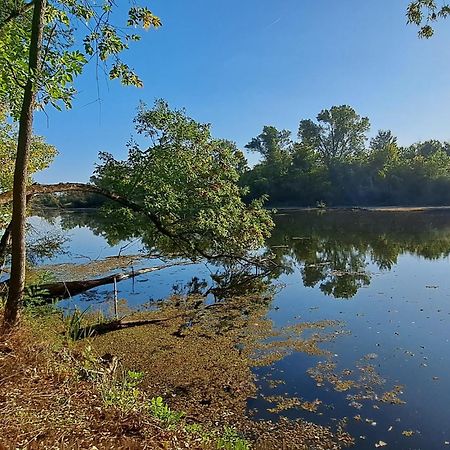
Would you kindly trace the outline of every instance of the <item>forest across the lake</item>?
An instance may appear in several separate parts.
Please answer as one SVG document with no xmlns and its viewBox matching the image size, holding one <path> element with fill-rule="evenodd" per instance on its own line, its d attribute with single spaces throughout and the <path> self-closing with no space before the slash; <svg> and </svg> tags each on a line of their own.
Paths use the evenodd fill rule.
<svg viewBox="0 0 450 450">
<path fill-rule="evenodd" d="M 394 133 L 389 130 L 380 130 L 372 139 L 368 139 L 370 124 L 369 118 L 360 116 L 351 106 L 342 105 L 322 110 L 315 120 L 307 119 L 300 121 L 295 140 L 290 130 L 280 130 L 273 126 L 265 126 L 261 133 L 247 144 L 246 148 L 259 154 L 261 160 L 255 166 L 246 170 L 242 175 L 241 184 L 249 188 L 246 198 L 251 199 L 266 195 L 271 206 L 323 206 L 440 205 L 450 205 L 450 143 L 432 139 L 407 146 L 400 145 Z"/>
</svg>

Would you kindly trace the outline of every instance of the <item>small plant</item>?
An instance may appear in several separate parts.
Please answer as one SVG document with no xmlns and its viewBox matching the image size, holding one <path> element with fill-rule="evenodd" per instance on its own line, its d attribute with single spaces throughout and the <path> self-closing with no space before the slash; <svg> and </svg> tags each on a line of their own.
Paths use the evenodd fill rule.
<svg viewBox="0 0 450 450">
<path fill-rule="evenodd" d="M 172 426 L 177 424 L 184 417 L 185 413 L 181 412 L 172 411 L 167 404 L 163 401 L 162 397 L 155 397 L 150 400 L 149 409 L 150 414 L 157 419 L 165 422 L 168 426 Z"/>
<path fill-rule="evenodd" d="M 230 427 L 225 427 L 223 435 L 218 439 L 217 444 L 217 449 L 232 450 L 250 450 L 250 446 L 249 442 L 242 438 L 234 428 Z"/>
<path fill-rule="evenodd" d="M 100 365 L 98 359 L 93 352 L 91 346 L 87 346 L 83 349 L 81 363 L 79 367 L 79 376 L 84 380 L 97 381 L 103 377 L 103 372 L 100 368 Z"/>
<path fill-rule="evenodd" d="M 327 206 L 325 202 L 323 201 L 317 201 L 316 203 L 316 207 L 320 209 L 326 209 Z"/>
<path fill-rule="evenodd" d="M 44 270 L 33 272 L 33 274 L 27 280 L 27 285 L 24 292 L 24 306 L 25 313 L 32 317 L 42 317 L 49 316 L 60 311 L 56 307 L 56 301 L 48 298 L 48 291 L 38 286 L 53 281 L 54 277 L 50 272 Z"/>
<path fill-rule="evenodd" d="M 112 380 L 109 386 L 105 386 L 102 395 L 104 402 L 107 406 L 115 406 L 126 412 L 130 411 L 134 409 L 138 409 L 142 407 L 142 403 L 140 402 L 141 392 L 138 386 L 141 382 L 143 377 L 143 372 L 128 371 L 122 375 L 121 381 Z"/>
<path fill-rule="evenodd" d="M 205 430 L 203 426 L 202 425 L 197 423 L 192 423 L 194 424 L 186 424 L 184 427 L 185 432 L 194 436 L 201 439 L 199 440 L 204 444 L 210 444 L 214 435 L 212 432 Z"/>
<path fill-rule="evenodd" d="M 83 327 L 83 321 L 89 308 L 81 312 L 77 307 L 72 313 L 64 319 L 65 330 L 65 334 L 68 339 L 72 341 L 75 341 L 86 338 L 91 337 L 93 333 L 93 329 L 90 327 Z"/>
<path fill-rule="evenodd" d="M 214 434 L 213 432 L 205 430 L 202 425 L 197 423 L 192 423 L 194 424 L 186 424 L 184 427 L 185 432 L 194 436 L 198 439 L 199 439 L 202 444 L 211 444 L 212 441 L 213 443 Z"/>
</svg>

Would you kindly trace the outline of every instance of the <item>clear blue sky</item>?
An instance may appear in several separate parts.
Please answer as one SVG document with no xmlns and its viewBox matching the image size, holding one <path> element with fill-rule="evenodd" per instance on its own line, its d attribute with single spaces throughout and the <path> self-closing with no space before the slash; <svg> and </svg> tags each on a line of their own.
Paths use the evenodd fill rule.
<svg viewBox="0 0 450 450">
<path fill-rule="evenodd" d="M 296 131 L 300 119 L 315 117 L 320 110 L 333 105 L 348 104 L 370 119 L 373 133 L 380 129 L 391 129 L 403 145 L 430 138 L 450 140 L 450 19 L 441 23 L 433 40 L 418 40 L 415 27 L 406 25 L 405 12 L 407 0 L 165 0 L 150 1 L 151 10 L 162 18 L 163 26 L 160 30 L 146 32 L 142 41 L 133 46 L 125 58 L 146 83 L 143 89 L 122 87 L 116 82 L 105 82 L 103 74 L 97 84 L 94 67 L 90 67 L 77 83 L 79 93 L 71 111 L 61 113 L 49 110 L 47 117 L 39 112 L 34 129 L 58 148 L 60 154 L 52 167 L 36 177 L 41 182 L 88 181 L 99 151 L 109 151 L 119 158 L 126 157 L 125 144 L 133 132 L 132 120 L 140 99 L 151 105 L 156 98 L 164 98 L 173 106 L 186 108 L 189 114 L 199 121 L 212 123 L 215 136 L 234 140 L 241 148 L 267 124 Z M 98 84 L 102 103 L 96 102 Z"/>
</svg>

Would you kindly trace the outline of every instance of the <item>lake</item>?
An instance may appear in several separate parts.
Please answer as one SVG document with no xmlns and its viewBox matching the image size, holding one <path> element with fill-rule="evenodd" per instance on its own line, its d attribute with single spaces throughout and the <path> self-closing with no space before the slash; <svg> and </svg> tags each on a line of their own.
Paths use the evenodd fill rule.
<svg viewBox="0 0 450 450">
<path fill-rule="evenodd" d="M 269 277 L 274 293 L 267 315 L 276 328 L 284 329 L 304 323 L 322 323 L 319 345 L 323 354 L 292 349 L 267 365 L 253 367 L 259 392 L 248 401 L 248 410 L 254 419 L 302 418 L 316 423 L 333 427 L 343 424 L 356 440 L 356 449 L 371 449 L 377 446 L 398 449 L 438 449 L 450 447 L 450 222 L 450 213 L 445 210 L 399 212 L 337 211 L 285 211 L 275 215 L 276 229 L 262 252 L 272 251 L 281 268 Z M 30 223 L 37 234 L 45 232 L 62 233 L 67 237 L 64 253 L 42 259 L 39 264 L 91 263 L 109 256 L 138 254 L 141 250 L 139 238 L 123 243 L 107 234 L 94 212 L 49 212 L 30 218 Z M 132 308 L 155 303 L 174 293 L 183 294 L 205 290 L 211 285 L 212 266 L 200 263 L 174 267 L 121 282 L 118 295 Z M 111 301 L 112 286 L 104 286 L 61 302 L 63 308 L 107 308 Z M 162 264 L 158 258 L 142 258 L 133 263 L 133 269 Z M 290 404 L 283 404 L 280 398 L 291 399 Z M 215 302 L 215 298 L 209 294 L 207 302 Z M 306 329 L 306 334 L 316 331 Z"/>
</svg>

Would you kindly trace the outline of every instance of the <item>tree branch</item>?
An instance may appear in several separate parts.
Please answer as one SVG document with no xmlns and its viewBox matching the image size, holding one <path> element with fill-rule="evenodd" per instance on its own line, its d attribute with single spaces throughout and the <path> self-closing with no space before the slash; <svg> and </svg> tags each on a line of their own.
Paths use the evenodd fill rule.
<svg viewBox="0 0 450 450">
<path fill-rule="evenodd" d="M 33 184 L 27 188 L 27 201 L 37 195 L 71 191 L 96 193 L 138 214 L 142 214 L 149 219 L 157 230 L 163 235 L 170 238 L 176 243 L 177 241 L 184 244 L 196 254 L 208 260 L 228 259 L 237 261 L 241 261 L 255 265 L 261 265 L 257 261 L 253 261 L 243 256 L 225 254 L 211 255 L 200 248 L 187 238 L 187 237 L 174 233 L 166 227 L 155 213 L 147 210 L 142 206 L 119 195 L 91 184 L 81 183 L 59 183 L 46 185 L 40 184 Z M 11 190 L 0 195 L 0 205 L 11 203 L 13 194 Z"/>
<path fill-rule="evenodd" d="M 31 0 L 30 2 L 23 5 L 23 7 L 12 11 L 11 12 L 0 24 L 0 31 L 9 23 L 18 18 L 22 16 L 27 12 L 34 6 L 35 0 Z"/>
</svg>

